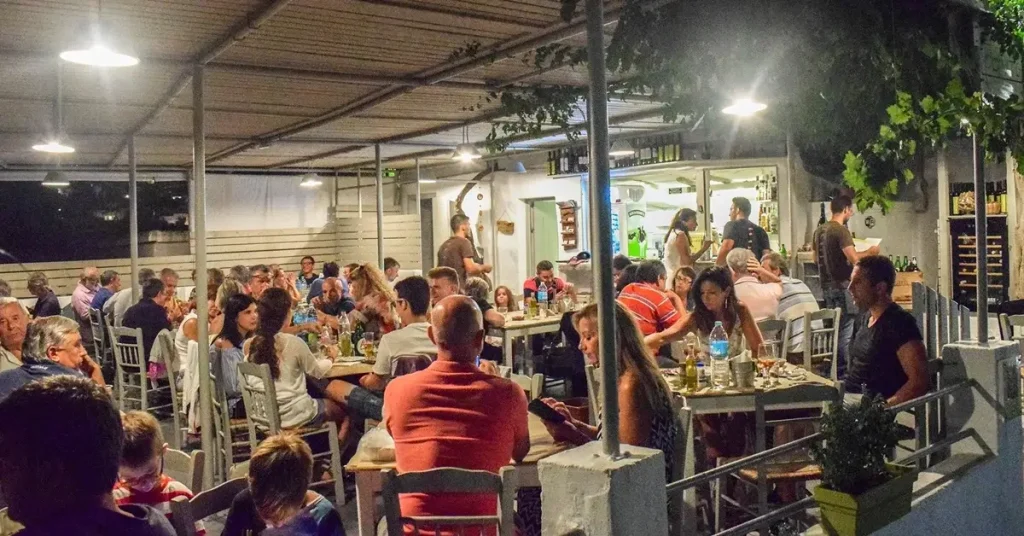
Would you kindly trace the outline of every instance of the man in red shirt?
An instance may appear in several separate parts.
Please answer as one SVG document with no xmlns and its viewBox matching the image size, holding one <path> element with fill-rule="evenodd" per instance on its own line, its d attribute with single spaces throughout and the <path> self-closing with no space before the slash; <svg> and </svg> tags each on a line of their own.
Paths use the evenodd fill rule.
<svg viewBox="0 0 1024 536">
<path fill-rule="evenodd" d="M 428 334 L 438 347 L 437 360 L 423 371 L 393 379 L 384 394 L 384 420 L 395 442 L 397 469 L 401 473 L 447 467 L 498 472 L 501 467 L 524 459 L 530 447 L 527 419 L 527 403 L 524 391 L 511 381 L 483 373 L 476 365 L 484 340 L 482 315 L 476 304 L 467 296 L 450 296 L 439 301 L 433 308 Z M 494 515 L 498 506 L 494 495 L 407 494 L 400 498 L 402 516 L 436 515 Z"/>
<path fill-rule="evenodd" d="M 536 277 L 529 279 L 525 281 L 523 290 L 524 300 L 535 296 L 542 282 L 546 286 L 548 294 L 548 301 L 555 301 L 557 295 L 567 290 L 568 284 L 563 280 L 554 276 L 554 269 L 553 265 L 550 261 L 544 260 L 539 262 L 536 268 Z"/>
<path fill-rule="evenodd" d="M 681 315 L 685 310 L 685 305 L 675 296 L 665 291 L 666 269 L 660 261 L 650 260 L 641 262 L 637 271 L 637 282 L 627 285 L 618 296 L 618 301 L 631 312 L 642 332 L 646 336 L 663 331 L 680 319 Z"/>
</svg>

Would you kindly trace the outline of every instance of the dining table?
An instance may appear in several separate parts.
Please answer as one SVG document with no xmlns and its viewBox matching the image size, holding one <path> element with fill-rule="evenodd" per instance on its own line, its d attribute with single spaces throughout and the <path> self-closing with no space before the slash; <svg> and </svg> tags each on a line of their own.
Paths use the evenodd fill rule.
<svg viewBox="0 0 1024 536">
<path fill-rule="evenodd" d="M 683 479 L 695 475 L 695 452 L 696 432 L 695 419 L 699 415 L 739 412 L 754 412 L 756 408 L 755 398 L 766 393 L 771 393 L 771 410 L 820 409 L 839 397 L 839 385 L 829 379 L 794 366 L 788 366 L 789 374 L 781 374 L 771 382 L 759 377 L 753 387 L 740 389 L 734 386 L 718 389 L 705 385 L 694 391 L 687 390 L 678 383 L 680 369 L 663 369 L 663 373 L 670 387 L 682 403 L 681 417 L 685 425 L 685 452 L 682 471 Z M 692 487 L 683 491 L 683 528 L 696 528 L 696 489 Z"/>
<path fill-rule="evenodd" d="M 362 360 L 357 361 L 335 361 L 334 363 L 324 376 L 326 379 L 338 379 L 355 376 L 362 376 L 372 372 L 374 366 L 373 362 Z"/>
<path fill-rule="evenodd" d="M 513 343 L 516 338 L 549 333 L 555 333 L 560 330 L 563 313 L 555 312 L 548 312 L 545 317 L 529 318 L 508 317 L 503 327 L 493 329 L 502 332 L 503 344 L 503 366 L 513 367 L 514 360 L 513 349 Z"/>
<path fill-rule="evenodd" d="M 372 536 L 376 534 L 376 526 L 379 516 L 376 506 L 376 497 L 382 490 L 382 472 L 397 467 L 394 460 L 374 461 L 361 446 L 345 467 L 345 471 L 355 475 L 358 526 L 360 536 Z M 529 413 L 528 420 L 531 448 L 522 462 L 510 462 L 517 474 L 518 487 L 540 487 L 540 482 L 537 464 L 540 460 L 574 447 L 574 445 L 555 441 L 539 417 Z"/>
</svg>

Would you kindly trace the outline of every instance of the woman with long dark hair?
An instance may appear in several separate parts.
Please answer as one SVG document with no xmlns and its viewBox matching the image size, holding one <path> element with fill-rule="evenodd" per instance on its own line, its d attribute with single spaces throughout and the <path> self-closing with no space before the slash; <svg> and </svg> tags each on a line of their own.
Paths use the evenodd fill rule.
<svg viewBox="0 0 1024 536">
<path fill-rule="evenodd" d="M 665 256 L 663 260 L 667 273 L 673 274 L 678 268 L 685 266 L 694 266 L 696 259 L 700 258 L 710 247 L 712 242 L 706 238 L 697 253 L 691 253 L 692 242 L 689 233 L 697 229 L 697 214 L 693 209 L 683 208 L 676 213 L 671 222 L 664 240 L 665 248 Z"/>
<path fill-rule="evenodd" d="M 240 403 L 241 392 L 238 380 L 237 364 L 243 361 L 243 343 L 256 331 L 258 324 L 257 306 L 254 299 L 246 294 L 230 295 L 224 304 L 223 325 L 211 348 L 211 363 L 220 370 L 220 375 L 232 418 L 241 418 L 245 416 L 244 405 Z"/>
<path fill-rule="evenodd" d="M 315 426 L 328 419 L 339 423 L 339 439 L 346 434 L 348 423 L 343 405 L 344 398 L 338 391 L 338 382 L 329 383 L 324 391 L 328 399 L 315 399 L 307 392 L 306 375 L 316 379 L 322 379 L 333 364 L 330 358 L 316 359 L 306 344 L 298 337 L 281 331 L 291 323 L 291 297 L 285 289 L 271 288 L 264 291 L 257 303 L 258 325 L 253 338 L 245 343 L 245 354 L 247 361 L 258 364 L 267 364 L 274 380 L 282 427 L 289 428 L 306 425 Z"/>
</svg>

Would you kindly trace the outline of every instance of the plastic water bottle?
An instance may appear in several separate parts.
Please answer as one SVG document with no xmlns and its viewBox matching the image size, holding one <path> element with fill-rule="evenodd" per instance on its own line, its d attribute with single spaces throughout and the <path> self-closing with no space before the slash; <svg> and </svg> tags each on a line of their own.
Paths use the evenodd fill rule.
<svg viewBox="0 0 1024 536">
<path fill-rule="evenodd" d="M 545 283 L 541 282 L 540 286 L 538 287 L 537 294 L 537 300 L 539 308 L 546 311 L 548 307 L 548 291 L 547 287 Z"/>
<path fill-rule="evenodd" d="M 709 342 L 711 358 L 712 376 L 712 384 L 715 389 L 720 390 L 728 387 L 730 380 L 730 376 L 728 359 L 729 353 L 729 344 L 728 335 L 721 321 L 716 321 L 715 325 L 709 336 Z"/>
<path fill-rule="evenodd" d="M 296 282 L 296 288 L 300 293 L 304 293 L 307 289 L 307 285 L 304 276 L 300 274 Z"/>
</svg>

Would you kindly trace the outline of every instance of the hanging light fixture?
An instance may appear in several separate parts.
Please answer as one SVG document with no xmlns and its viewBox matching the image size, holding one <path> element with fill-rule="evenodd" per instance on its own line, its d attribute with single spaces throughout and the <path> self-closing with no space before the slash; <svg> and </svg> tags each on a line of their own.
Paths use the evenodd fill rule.
<svg viewBox="0 0 1024 536">
<path fill-rule="evenodd" d="M 754 101 L 748 98 L 744 98 L 736 101 L 722 110 L 722 113 L 741 117 L 749 117 L 767 108 L 766 104 Z"/>
<path fill-rule="evenodd" d="M 58 171 L 49 171 L 46 175 L 41 183 L 41 185 L 45 187 L 58 188 L 70 186 L 70 182 L 62 172 Z"/>
<path fill-rule="evenodd" d="M 524 174 L 528 172 L 525 166 L 522 161 L 513 161 L 513 162 L 509 169 L 508 168 L 508 172 L 518 174 Z"/>
<path fill-rule="evenodd" d="M 463 142 L 456 146 L 451 159 L 467 163 L 473 160 L 482 158 L 482 154 L 477 149 L 474 144 L 468 142 L 468 126 L 463 126 Z"/>
<path fill-rule="evenodd" d="M 101 67 L 124 67 L 137 65 L 139 61 L 138 57 L 116 38 L 116 33 L 102 21 L 102 0 L 97 2 L 97 11 L 96 18 L 88 23 L 83 30 L 78 32 L 76 39 L 68 48 L 60 53 L 60 58 L 66 61 L 79 64 Z"/>
<path fill-rule="evenodd" d="M 54 104 L 53 130 L 55 133 L 55 137 L 45 142 L 33 145 L 32 149 L 36 151 L 49 153 L 64 154 L 75 152 L 75 148 L 66 143 L 64 139 L 64 129 L 62 109 L 63 103 L 62 66 L 58 61 L 56 68 L 56 96 Z"/>
<path fill-rule="evenodd" d="M 634 154 L 634 149 L 631 143 L 624 139 L 619 139 L 612 144 L 609 150 L 609 156 L 630 156 Z"/>
<path fill-rule="evenodd" d="M 304 174 L 299 186 L 306 188 L 310 188 L 308 189 L 316 188 L 322 185 L 321 177 L 315 173 L 311 173 Z"/>
</svg>

